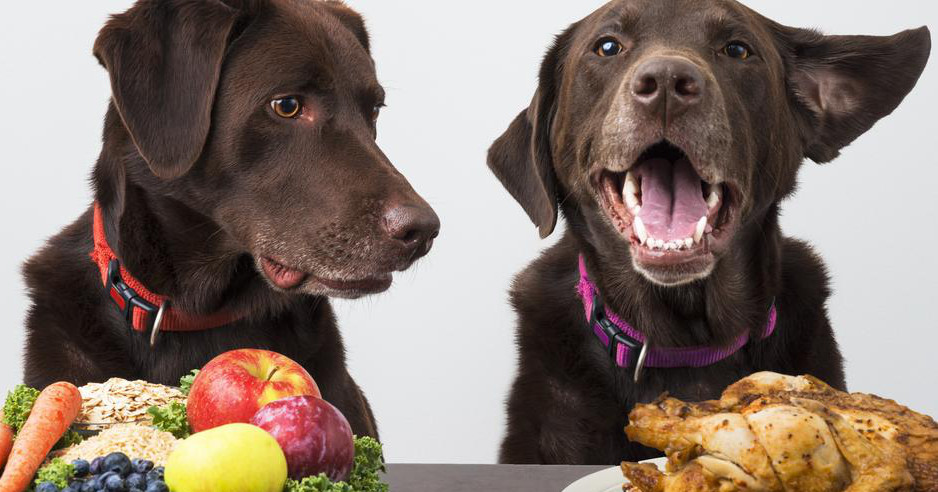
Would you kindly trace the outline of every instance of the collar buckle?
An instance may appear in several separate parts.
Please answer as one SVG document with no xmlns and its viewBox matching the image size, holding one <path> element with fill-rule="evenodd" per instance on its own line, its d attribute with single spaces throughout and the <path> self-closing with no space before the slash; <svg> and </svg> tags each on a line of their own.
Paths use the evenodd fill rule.
<svg viewBox="0 0 938 492">
<path fill-rule="evenodd" d="M 618 363 L 618 354 L 620 345 L 628 348 L 628 358 L 621 367 L 634 368 L 633 380 L 637 383 L 641 378 L 648 352 L 648 346 L 624 332 L 607 316 L 604 303 L 597 292 L 593 297 L 590 321 L 591 326 L 598 325 L 609 341 L 608 346 L 609 356 Z"/>
<path fill-rule="evenodd" d="M 120 263 L 117 259 L 112 259 L 108 265 L 106 284 L 105 286 L 111 298 L 119 308 L 126 322 L 133 328 L 134 309 L 139 309 L 146 313 L 147 324 L 154 323 L 154 316 L 160 311 L 159 307 L 154 305 L 142 298 L 129 286 L 124 281 L 121 276 Z"/>
</svg>

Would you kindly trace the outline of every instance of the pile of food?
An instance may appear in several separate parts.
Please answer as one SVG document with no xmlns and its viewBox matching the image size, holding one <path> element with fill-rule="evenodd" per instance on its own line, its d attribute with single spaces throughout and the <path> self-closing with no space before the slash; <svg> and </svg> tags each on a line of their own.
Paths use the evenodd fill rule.
<svg viewBox="0 0 938 492">
<path fill-rule="evenodd" d="M 118 424 L 105 429 L 98 434 L 70 447 L 54 453 L 54 456 L 68 462 L 91 457 L 99 457 L 110 453 L 117 452 L 159 464 L 165 464 L 170 454 L 175 448 L 177 440 L 172 433 L 160 430 L 152 426 L 136 424 Z"/>
<path fill-rule="evenodd" d="M 238 350 L 219 355 L 200 370 L 183 377 L 178 388 L 116 378 L 78 388 L 62 381 L 40 391 L 20 385 L 9 393 L 0 416 L 0 492 L 82 492 L 105 491 L 136 492 L 388 492 L 378 473 L 384 470 L 381 444 L 370 438 L 353 436 L 348 422 L 338 409 L 322 399 L 317 383 L 299 364 L 280 354 L 262 350 Z"/>
<path fill-rule="evenodd" d="M 688 403 L 664 396 L 652 404 L 638 406 L 632 411 L 626 432 L 630 440 L 664 451 L 668 457 L 667 474 L 650 464 L 622 463 L 622 470 L 631 483 L 625 486 L 624 491 L 661 492 L 727 492 L 740 491 L 861 492 L 938 491 L 938 425 L 934 420 L 889 400 L 866 394 L 840 392 L 811 376 L 793 377 L 770 373 L 757 373 L 728 387 L 719 401 Z"/>
<path fill-rule="evenodd" d="M 77 420 L 78 425 L 92 426 L 103 424 L 128 423 L 152 423 L 152 416 L 147 412 L 152 406 L 162 407 L 173 403 L 186 404 L 186 395 L 179 389 L 141 381 L 129 381 L 118 378 L 112 378 L 102 383 L 90 383 L 79 388 L 82 398 L 82 408 Z"/>
<path fill-rule="evenodd" d="M 81 458 L 69 463 L 57 457 L 40 470 L 36 482 L 36 492 L 73 492 L 116 491 L 168 492 L 170 490 L 164 481 L 164 467 L 155 465 L 152 461 L 141 459 L 131 459 L 123 453 L 116 452 L 96 458 L 90 462 Z"/>
</svg>

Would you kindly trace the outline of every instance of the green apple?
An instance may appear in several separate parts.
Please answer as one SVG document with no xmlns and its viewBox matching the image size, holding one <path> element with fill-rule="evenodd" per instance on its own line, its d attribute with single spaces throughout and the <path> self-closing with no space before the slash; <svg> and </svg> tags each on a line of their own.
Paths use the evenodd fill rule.
<svg viewBox="0 0 938 492">
<path fill-rule="evenodd" d="M 287 478 L 287 464 L 285 456 L 276 440 L 265 430 L 250 424 L 236 423 L 218 427 L 195 434 L 179 443 L 169 457 L 165 467 L 165 482 L 173 492 L 282 492 Z"/>
</svg>

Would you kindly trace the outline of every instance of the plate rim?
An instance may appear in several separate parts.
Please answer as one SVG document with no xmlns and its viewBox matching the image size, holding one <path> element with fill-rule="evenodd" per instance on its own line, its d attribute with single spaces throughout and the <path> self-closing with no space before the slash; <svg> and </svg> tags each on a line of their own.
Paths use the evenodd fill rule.
<svg viewBox="0 0 938 492">
<path fill-rule="evenodd" d="M 590 481 L 596 481 L 600 475 L 610 474 L 613 469 L 618 473 L 620 480 L 619 484 L 624 485 L 626 480 L 621 473 L 621 466 L 613 466 L 587 475 L 580 478 L 566 486 L 561 492 L 604 492 L 608 489 L 589 489 L 583 488 L 592 485 Z M 640 461 L 644 464 L 654 464 L 660 468 L 664 466 L 668 461 L 666 457 Z M 606 487 L 615 487 L 616 483 L 611 483 Z"/>
</svg>

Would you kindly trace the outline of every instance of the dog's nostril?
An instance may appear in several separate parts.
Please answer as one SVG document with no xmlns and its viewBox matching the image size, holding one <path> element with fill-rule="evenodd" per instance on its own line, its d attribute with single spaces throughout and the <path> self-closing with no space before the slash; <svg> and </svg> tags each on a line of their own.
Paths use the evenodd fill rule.
<svg viewBox="0 0 938 492">
<path fill-rule="evenodd" d="M 675 91 L 678 95 L 691 97 L 700 95 L 700 84 L 694 79 L 690 77 L 680 77 L 676 82 L 675 87 Z"/>
<path fill-rule="evenodd" d="M 438 234 L 440 226 L 439 219 L 431 208 L 413 205 L 392 206 L 386 211 L 383 220 L 384 228 L 391 239 L 399 242 L 406 249 L 416 251 L 422 251 L 427 243 L 433 240 Z"/>
<path fill-rule="evenodd" d="M 406 230 L 401 234 L 397 236 L 393 238 L 401 241 L 405 243 L 410 243 L 418 240 L 420 233 L 415 229 L 409 229 L 411 230 Z"/>
<path fill-rule="evenodd" d="M 643 77 L 638 77 L 633 86 L 633 93 L 640 96 L 647 96 L 654 95 L 658 90 L 658 83 L 654 76 L 645 76 Z"/>
</svg>

